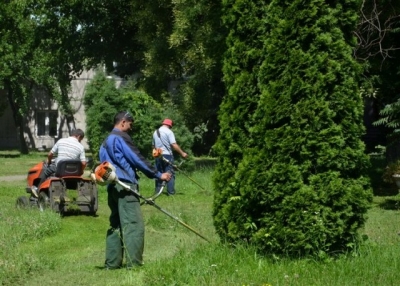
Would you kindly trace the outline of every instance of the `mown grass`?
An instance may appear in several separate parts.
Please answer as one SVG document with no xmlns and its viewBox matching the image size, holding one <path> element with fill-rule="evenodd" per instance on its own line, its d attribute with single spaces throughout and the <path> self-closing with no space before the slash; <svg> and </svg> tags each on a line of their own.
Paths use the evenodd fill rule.
<svg viewBox="0 0 400 286">
<path fill-rule="evenodd" d="M 1 164 L 0 169 L 0 176 L 19 175 L 27 175 L 28 169 L 32 167 L 36 164 L 47 159 L 47 153 L 43 152 L 34 152 L 28 155 L 22 155 L 18 152 L 3 151 L 0 155 Z"/>
<path fill-rule="evenodd" d="M 105 235 L 108 228 L 108 211 L 105 188 L 99 186 L 99 209 L 96 216 L 73 215 L 60 218 L 57 214 L 47 211 L 42 213 L 37 210 L 17 210 L 14 205 L 17 197 L 24 194 L 25 180 L 9 181 L 0 181 L 0 285 L 199 285 L 398 285 L 400 274 L 398 270 L 400 266 L 400 212 L 396 206 L 400 196 L 375 197 L 366 226 L 362 231 L 368 238 L 363 246 L 352 255 L 321 261 L 310 259 L 279 259 L 262 255 L 250 247 L 239 246 L 233 247 L 220 243 L 213 227 L 211 213 L 212 208 L 211 175 L 212 169 L 204 168 L 193 173 L 189 176 L 209 191 L 203 191 L 184 175 L 177 174 L 177 195 L 173 197 L 161 196 L 155 202 L 170 213 L 178 217 L 212 242 L 208 243 L 152 206 L 143 205 L 142 209 L 146 224 L 145 265 L 139 269 L 107 271 L 101 269 L 104 262 Z M 5 168 L 21 169 L 26 166 L 25 173 L 29 167 L 22 156 L 18 162 L 10 158 L 4 158 L 0 167 L 0 173 Z M 141 176 L 141 193 L 149 197 L 153 191 L 153 181 Z M 24 158 L 30 162 L 32 156 Z"/>
</svg>

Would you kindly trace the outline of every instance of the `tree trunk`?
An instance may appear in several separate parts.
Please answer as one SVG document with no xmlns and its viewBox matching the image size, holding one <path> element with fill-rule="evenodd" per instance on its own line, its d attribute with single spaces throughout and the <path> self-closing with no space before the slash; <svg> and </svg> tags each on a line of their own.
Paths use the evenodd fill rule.
<svg viewBox="0 0 400 286">
<path fill-rule="evenodd" d="M 71 133 L 71 131 L 76 129 L 76 127 L 75 120 L 73 114 L 66 114 L 65 116 L 67 123 L 69 133 Z"/>
<path fill-rule="evenodd" d="M 29 150 L 25 140 L 24 135 L 23 121 L 21 116 L 20 115 L 21 119 L 20 126 L 17 127 L 19 140 L 20 144 L 20 150 L 21 154 L 29 154 Z"/>
<path fill-rule="evenodd" d="M 20 114 L 19 109 L 13 98 L 13 90 L 10 82 L 9 81 L 5 81 L 5 89 L 7 93 L 7 97 L 11 108 L 12 109 L 13 117 L 17 131 L 18 136 L 19 146 L 21 154 L 29 154 L 29 150 L 24 137 L 24 123 L 23 116 Z"/>
</svg>

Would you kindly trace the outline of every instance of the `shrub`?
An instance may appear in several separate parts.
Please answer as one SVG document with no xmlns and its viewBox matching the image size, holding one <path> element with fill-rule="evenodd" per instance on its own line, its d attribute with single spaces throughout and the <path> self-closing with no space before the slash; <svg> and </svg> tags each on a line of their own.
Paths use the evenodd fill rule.
<svg viewBox="0 0 400 286">
<path fill-rule="evenodd" d="M 116 88 L 114 81 L 107 79 L 104 73 L 98 71 L 93 80 L 88 84 L 85 95 L 84 101 L 87 118 L 87 128 L 86 132 L 89 146 L 95 160 L 98 159 L 98 152 L 101 144 L 113 128 L 113 119 L 116 113 L 121 110 L 126 110 L 133 114 L 134 122 L 131 135 L 136 145 L 143 155 L 151 160 L 152 139 L 152 135 L 155 129 L 159 127 L 164 117 L 169 117 L 174 120 L 174 125 L 173 129 L 179 145 L 185 150 L 190 151 L 193 143 L 193 136 L 186 126 L 183 118 L 173 105 L 166 103 L 163 105 L 157 102 L 144 92 L 136 89 L 134 81 L 129 81 L 121 89 Z"/>
<path fill-rule="evenodd" d="M 167 101 L 163 104 L 159 104 L 143 92 L 139 91 L 131 91 L 123 94 L 129 99 L 130 105 L 130 109 L 136 116 L 133 128 L 133 140 L 141 152 L 146 158 L 151 159 L 152 157 L 151 153 L 152 149 L 152 137 L 155 130 L 161 126 L 163 119 L 168 118 L 173 119 L 173 131 L 177 141 L 181 148 L 190 154 L 194 139 L 194 136 L 185 125 L 185 121 L 183 117 L 179 112 L 174 105 Z"/>
<path fill-rule="evenodd" d="M 86 116 L 86 136 L 88 144 L 94 160 L 98 160 L 98 152 L 101 144 L 113 127 L 113 118 L 118 111 L 125 109 L 124 103 L 121 99 L 121 92 L 117 89 L 113 80 L 107 79 L 105 74 L 101 71 L 97 69 L 96 74 L 90 83 L 86 87 L 84 99 L 84 103 Z"/>
</svg>

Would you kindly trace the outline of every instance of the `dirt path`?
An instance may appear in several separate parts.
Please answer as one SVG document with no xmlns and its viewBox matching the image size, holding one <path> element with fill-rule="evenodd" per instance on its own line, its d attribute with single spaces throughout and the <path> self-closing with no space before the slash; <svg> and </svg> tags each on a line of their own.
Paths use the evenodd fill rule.
<svg viewBox="0 0 400 286">
<path fill-rule="evenodd" d="M 0 182 L 9 181 L 24 180 L 26 179 L 26 175 L 10 175 L 8 176 L 0 176 Z"/>
<path fill-rule="evenodd" d="M 12 181 L 21 180 L 25 180 L 27 179 L 27 175 L 9 175 L 7 176 L 0 176 L 0 182 L 5 181 Z M 87 178 L 90 176 L 90 170 L 85 170 L 84 174 L 81 176 Z"/>
</svg>

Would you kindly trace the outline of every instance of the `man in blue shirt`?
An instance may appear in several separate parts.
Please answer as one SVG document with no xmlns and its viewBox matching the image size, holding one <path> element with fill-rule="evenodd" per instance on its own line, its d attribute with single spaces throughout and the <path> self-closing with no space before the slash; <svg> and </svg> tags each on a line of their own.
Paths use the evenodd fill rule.
<svg viewBox="0 0 400 286">
<path fill-rule="evenodd" d="M 139 198 L 132 192 L 117 184 L 109 184 L 107 188 L 108 194 L 108 204 L 111 210 L 110 219 L 110 228 L 107 232 L 106 245 L 106 252 L 105 269 L 116 269 L 122 267 L 124 248 L 126 253 L 126 267 L 131 268 L 137 266 L 143 265 L 144 235 L 144 224 L 140 206 Z M 165 181 L 169 181 L 171 177 L 171 173 L 162 173 L 158 171 L 142 156 L 130 137 L 127 132 L 132 129 L 133 119 L 129 112 L 121 111 L 114 116 L 114 127 L 112 131 L 105 140 L 100 148 L 99 155 L 101 162 L 108 161 L 116 168 L 116 174 L 120 181 L 130 185 L 131 189 L 139 191 L 137 169 L 144 173 L 147 177 Z"/>
</svg>

